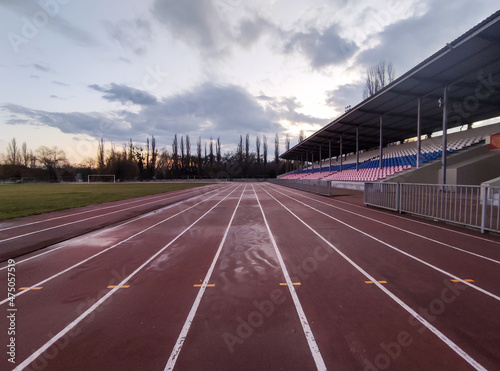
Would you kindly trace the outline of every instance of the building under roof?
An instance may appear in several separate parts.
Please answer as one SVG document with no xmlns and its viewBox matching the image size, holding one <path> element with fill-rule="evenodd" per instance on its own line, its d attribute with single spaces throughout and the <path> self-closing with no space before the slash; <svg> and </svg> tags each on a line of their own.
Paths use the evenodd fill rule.
<svg viewBox="0 0 500 371">
<path fill-rule="evenodd" d="M 380 147 L 381 158 L 384 145 L 413 137 L 438 131 L 468 124 L 500 116 L 500 10 L 428 58 L 372 96 L 366 99 L 303 141 L 281 155 L 282 159 L 313 162 L 365 149 Z M 443 167 L 446 168 L 446 156 L 443 156 Z M 443 135 L 443 145 L 446 146 L 446 135 Z"/>
</svg>

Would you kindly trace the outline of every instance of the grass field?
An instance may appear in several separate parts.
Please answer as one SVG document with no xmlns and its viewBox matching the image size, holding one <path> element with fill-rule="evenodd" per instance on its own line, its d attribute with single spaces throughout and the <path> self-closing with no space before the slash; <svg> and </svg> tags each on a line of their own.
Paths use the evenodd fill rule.
<svg viewBox="0 0 500 371">
<path fill-rule="evenodd" d="M 202 183 L 135 183 L 113 184 L 84 184 L 20 184 L 0 185 L 0 220 L 4 220 L 43 213 L 101 203 L 167 192 L 206 185 Z"/>
</svg>

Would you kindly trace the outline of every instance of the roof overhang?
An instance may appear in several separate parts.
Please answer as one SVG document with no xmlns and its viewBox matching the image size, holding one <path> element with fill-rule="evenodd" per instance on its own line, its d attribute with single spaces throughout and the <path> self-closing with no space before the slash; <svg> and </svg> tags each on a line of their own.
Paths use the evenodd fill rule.
<svg viewBox="0 0 500 371">
<path fill-rule="evenodd" d="M 359 150 L 380 147 L 380 119 L 383 124 L 383 139 L 384 145 L 417 136 L 417 107 L 420 99 L 421 125 L 421 134 L 429 134 L 442 129 L 443 121 L 443 109 L 437 101 L 443 97 L 445 86 L 448 90 L 448 129 L 479 121 L 500 116 L 500 10 L 494 14 L 419 64 L 374 95 L 366 99 L 303 141 L 281 155 L 280 158 L 293 160 L 300 159 L 302 154 L 313 153 L 316 161 L 319 157 L 321 145 L 321 159 L 328 158 L 328 147 L 330 140 L 337 153 L 341 136 L 343 153 L 356 152 L 356 130 L 359 134 Z"/>
</svg>

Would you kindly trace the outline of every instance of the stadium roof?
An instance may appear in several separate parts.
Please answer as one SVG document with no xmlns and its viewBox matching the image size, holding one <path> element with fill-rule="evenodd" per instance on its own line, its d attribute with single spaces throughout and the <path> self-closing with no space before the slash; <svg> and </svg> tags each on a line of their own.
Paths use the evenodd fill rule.
<svg viewBox="0 0 500 371">
<path fill-rule="evenodd" d="M 417 99 L 421 97 L 421 134 L 428 134 L 443 129 L 443 109 L 437 101 L 443 97 L 445 85 L 449 87 L 448 100 L 448 129 L 459 126 L 495 117 L 500 116 L 500 10 L 488 18 L 428 58 L 372 96 L 366 99 L 359 104 L 280 156 L 284 159 L 300 159 L 301 154 L 313 152 L 315 161 L 319 158 L 320 144 L 323 149 L 321 159 L 328 158 L 328 142 L 332 139 L 332 154 L 338 155 L 339 139 L 342 134 L 343 153 L 356 152 L 356 127 L 359 131 L 359 150 L 380 147 L 380 116 L 383 121 L 383 142 L 386 144 L 417 136 Z"/>
</svg>

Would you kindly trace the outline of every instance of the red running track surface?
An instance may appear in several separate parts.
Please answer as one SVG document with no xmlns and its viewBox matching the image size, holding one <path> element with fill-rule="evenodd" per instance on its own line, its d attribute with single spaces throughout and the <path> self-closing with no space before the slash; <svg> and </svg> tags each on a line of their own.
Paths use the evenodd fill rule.
<svg viewBox="0 0 500 371">
<path fill-rule="evenodd" d="M 500 240 L 496 237 L 367 208 L 344 197 L 327 198 L 264 183 L 235 183 L 185 194 L 174 204 L 105 226 L 55 244 L 45 241 L 43 232 L 31 235 L 35 242 L 46 247 L 15 259 L 16 296 L 11 303 L 5 296 L 0 303 L 5 313 L 15 313 L 15 364 L 8 361 L 11 356 L 3 352 L 0 369 L 61 370 L 313 370 L 445 370 L 500 369 Z M 0 324 L 4 344 L 9 344 L 8 328 L 13 324 L 3 315 Z M 0 266 L 2 287 L 8 288 L 7 261 Z M 79 225 L 75 222 L 60 229 L 70 229 Z"/>
</svg>

